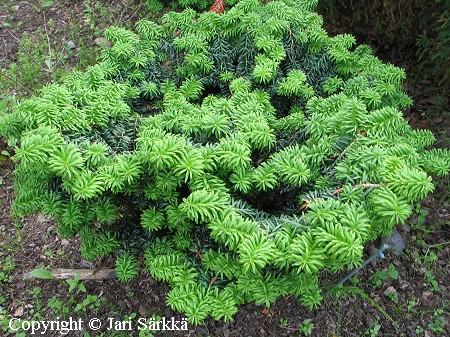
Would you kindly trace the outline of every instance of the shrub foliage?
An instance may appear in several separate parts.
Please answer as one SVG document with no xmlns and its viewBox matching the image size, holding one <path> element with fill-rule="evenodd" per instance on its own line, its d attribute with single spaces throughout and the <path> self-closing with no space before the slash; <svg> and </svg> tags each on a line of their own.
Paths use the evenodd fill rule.
<svg viewBox="0 0 450 337">
<path fill-rule="evenodd" d="M 411 213 L 413 203 L 425 197 L 434 187 L 428 174 L 445 175 L 449 172 L 450 156 L 448 150 L 426 150 L 435 140 L 429 130 L 411 130 L 400 111 L 412 102 L 402 90 L 405 71 L 378 60 L 367 45 L 355 46 L 355 39 L 349 35 L 328 36 L 322 27 L 322 18 L 313 12 L 315 1 L 276 1 L 263 5 L 256 0 L 243 0 L 222 15 L 210 11 L 199 15 L 192 10 L 166 13 L 160 25 L 144 20 L 136 23 L 136 33 L 112 26 L 104 33 L 113 46 L 103 51 L 103 61 L 83 72 L 75 71 L 61 84 L 48 85 L 36 96 L 22 102 L 0 121 L 0 131 L 8 140 L 17 140 L 14 212 L 19 215 L 42 211 L 55 218 L 63 235 L 79 234 L 83 240 L 81 251 L 88 260 L 118 252 L 116 270 L 120 280 L 128 280 L 136 275 L 143 257 L 146 269 L 154 279 L 169 282 L 172 288 L 166 300 L 173 309 L 185 312 L 191 323 L 199 323 L 210 315 L 217 319 L 230 320 L 240 304 L 251 302 L 268 306 L 280 296 L 294 294 L 305 306 L 316 307 L 322 298 L 317 275 L 324 269 L 334 272 L 362 263 L 364 243 L 389 233 L 394 225 L 405 221 Z"/>
</svg>

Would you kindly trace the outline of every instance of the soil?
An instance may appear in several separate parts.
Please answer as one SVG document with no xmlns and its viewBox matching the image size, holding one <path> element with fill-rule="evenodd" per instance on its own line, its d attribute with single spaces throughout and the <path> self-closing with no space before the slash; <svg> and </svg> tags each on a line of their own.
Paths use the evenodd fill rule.
<svg viewBox="0 0 450 337">
<path fill-rule="evenodd" d="M 320 307 L 311 311 L 300 304 L 295 297 L 280 298 L 269 308 L 252 304 L 241 306 L 232 323 L 210 320 L 199 326 L 188 325 L 188 331 L 168 331 L 155 334 L 169 336 L 219 336 L 228 337 L 251 336 L 301 336 L 301 324 L 308 319 L 314 324 L 311 336 L 439 336 L 450 335 L 450 282 L 450 268 L 448 264 L 450 256 L 450 224 L 449 183 L 447 179 L 436 179 L 438 187 L 422 204 L 421 209 L 428 211 L 424 226 L 415 225 L 423 220 L 416 215 L 398 230 L 406 242 L 406 248 L 400 256 L 389 254 L 374 266 L 365 266 L 349 284 L 353 282 L 366 294 L 361 296 L 326 297 Z M 21 219 L 11 218 L 11 208 L 13 197 L 13 162 L 4 158 L 0 165 L 0 263 L 12 254 L 15 267 L 8 282 L 0 283 L 0 298 L 5 297 L 0 304 L 9 315 L 28 320 L 37 312 L 45 319 L 55 319 L 54 314 L 46 305 L 48 300 L 54 296 L 72 308 L 67 285 L 63 281 L 30 279 L 26 277 L 34 268 L 114 268 L 114 258 L 105 258 L 92 263 L 83 259 L 79 251 L 79 238 L 61 238 L 52 220 L 38 214 Z M 98 23 L 94 31 L 86 20 L 86 8 L 81 1 L 60 0 L 38 13 L 29 3 L 10 0 L 7 4 L 0 5 L 0 21 L 10 23 L 10 27 L 0 26 L 0 68 L 7 68 L 10 63 L 16 61 L 16 54 L 20 47 L 17 40 L 24 31 L 34 32 L 50 19 L 54 19 L 56 35 L 51 38 L 62 45 L 68 42 L 63 33 L 77 23 L 88 36 L 81 37 L 85 46 L 94 46 L 96 32 L 106 28 Z M 120 283 L 115 280 L 84 281 L 87 291 L 74 296 L 79 303 L 89 294 L 97 295 L 102 300 L 102 307 L 96 311 L 72 314 L 86 321 L 94 317 L 113 317 L 119 319 L 134 313 L 139 317 L 149 318 L 153 315 L 181 320 L 182 316 L 165 306 L 165 297 L 169 289 L 167 285 L 152 280 L 146 272 L 142 273 L 129 283 Z M 447 147 L 450 130 L 449 105 L 448 98 L 442 98 L 442 88 L 414 73 L 411 55 L 395 55 L 395 59 L 389 59 L 391 53 L 379 54 L 384 59 L 406 67 L 412 71 L 405 89 L 415 101 L 415 106 L 404 112 L 405 117 L 414 128 L 428 128 L 435 133 L 438 147 Z M 99 1 L 104 7 L 110 8 L 120 22 L 137 20 L 140 14 L 135 11 L 137 2 L 129 1 Z M 384 280 L 376 287 L 373 277 L 378 271 L 387 271 L 390 265 L 394 265 L 399 277 Z M 339 281 L 340 277 L 323 275 L 321 284 L 333 284 Z M 75 54 L 69 61 L 69 66 L 76 66 L 79 62 Z M 66 336 L 83 336 L 83 332 L 71 332 Z M 10 150 L 3 141 L 0 151 Z M 126 332 L 124 336 L 139 335 L 135 332 Z M 378 50 L 389 49 L 389 46 L 378 46 Z M 13 336 L 0 330 L 2 336 Z M 75 45 L 83 43 L 73 39 Z M 439 318 L 443 319 L 443 324 L 439 325 Z"/>
</svg>

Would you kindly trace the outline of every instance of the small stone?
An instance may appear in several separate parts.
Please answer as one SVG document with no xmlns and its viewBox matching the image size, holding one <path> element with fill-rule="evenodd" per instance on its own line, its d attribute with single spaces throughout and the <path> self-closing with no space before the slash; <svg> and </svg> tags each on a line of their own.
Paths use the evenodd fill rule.
<svg viewBox="0 0 450 337">
<path fill-rule="evenodd" d="M 75 49 L 76 47 L 75 43 L 72 41 L 68 41 L 67 44 L 68 48 L 71 49 Z"/>
<path fill-rule="evenodd" d="M 392 286 L 388 287 L 384 292 L 384 295 L 388 295 L 394 293 L 396 293 L 396 289 Z"/>
<path fill-rule="evenodd" d="M 404 281 L 400 284 L 400 289 L 403 290 L 404 290 L 409 287 L 410 284 L 408 283 L 410 282 Z"/>
<path fill-rule="evenodd" d="M 67 246 L 69 243 L 70 242 L 66 239 L 62 239 L 61 242 L 61 246 Z"/>
<path fill-rule="evenodd" d="M 425 290 L 422 294 L 422 299 L 424 300 L 428 300 L 431 295 L 432 297 L 432 292 L 426 291 Z"/>
<path fill-rule="evenodd" d="M 44 214 L 42 213 L 41 213 L 37 216 L 36 221 L 39 223 L 44 223 L 46 220 L 46 218 Z"/>
<path fill-rule="evenodd" d="M 94 39 L 94 44 L 103 48 L 107 48 L 111 47 L 111 44 L 106 38 L 102 37 L 96 37 L 98 38 Z"/>
<path fill-rule="evenodd" d="M 401 225 L 396 226 L 398 227 L 398 230 L 408 233 L 411 231 L 411 228 L 409 224 L 405 223 Z"/>
<path fill-rule="evenodd" d="M 443 116 L 439 116 L 435 118 L 434 121 L 437 125 L 438 124 L 442 123 L 444 119 Z"/>
<path fill-rule="evenodd" d="M 386 237 L 381 239 L 381 244 L 383 248 L 393 252 L 395 255 L 399 256 L 401 252 L 402 252 L 406 245 L 402 237 L 398 232 L 394 226 L 390 237 Z"/>
</svg>

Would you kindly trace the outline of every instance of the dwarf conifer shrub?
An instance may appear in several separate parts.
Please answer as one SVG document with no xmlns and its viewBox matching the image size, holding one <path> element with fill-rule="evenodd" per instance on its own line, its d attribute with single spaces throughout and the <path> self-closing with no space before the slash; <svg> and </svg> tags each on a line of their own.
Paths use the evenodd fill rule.
<svg viewBox="0 0 450 337">
<path fill-rule="evenodd" d="M 294 294 L 305 306 L 316 307 L 322 299 L 318 276 L 323 269 L 334 272 L 362 263 L 364 243 L 390 233 L 393 226 L 406 220 L 411 213 L 413 203 L 425 197 L 434 187 L 429 174 L 444 175 L 449 172 L 450 156 L 448 150 L 427 150 L 435 140 L 429 130 L 411 130 L 400 111 L 412 102 L 402 90 L 405 71 L 378 60 L 367 45 L 355 46 L 355 39 L 349 35 L 329 37 L 322 27 L 322 18 L 312 11 L 316 1 L 276 1 L 263 5 L 256 0 L 244 0 L 221 15 L 211 11 L 200 15 L 191 10 L 164 15 L 161 25 L 144 20 L 137 22 L 135 32 L 112 26 L 104 33 L 113 46 L 103 51 L 103 61 L 83 72 L 75 71 L 61 84 L 49 84 L 36 96 L 22 102 L 0 121 L 0 129 L 5 138 L 18 140 L 14 158 L 16 162 L 14 212 L 19 215 L 42 211 L 55 218 L 63 235 L 79 234 L 83 241 L 81 249 L 84 256 L 92 260 L 102 255 L 118 253 L 116 268 L 119 279 L 125 281 L 137 275 L 143 257 L 145 268 L 155 280 L 168 282 L 172 288 L 167 297 L 168 306 L 186 313 L 191 323 L 199 323 L 210 315 L 217 319 L 230 320 L 240 304 L 251 302 L 268 306 L 280 296 Z"/>
</svg>

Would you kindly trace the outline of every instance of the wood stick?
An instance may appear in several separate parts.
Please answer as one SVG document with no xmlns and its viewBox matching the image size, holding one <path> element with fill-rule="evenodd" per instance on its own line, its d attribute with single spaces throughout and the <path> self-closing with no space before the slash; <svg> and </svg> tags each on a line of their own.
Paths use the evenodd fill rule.
<svg viewBox="0 0 450 337">
<path fill-rule="evenodd" d="M 102 269 L 98 270 L 92 269 L 54 269 L 50 270 L 51 274 L 57 279 L 65 279 L 74 278 L 80 272 L 80 280 L 108 280 L 116 278 L 115 269 Z M 32 275 L 28 274 L 29 278 L 34 278 Z"/>
</svg>

